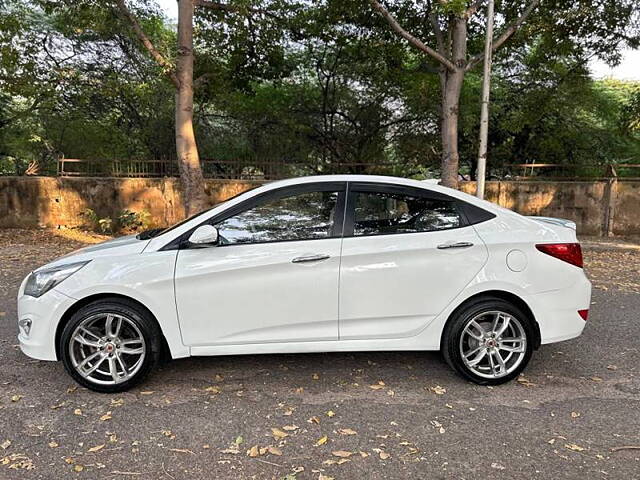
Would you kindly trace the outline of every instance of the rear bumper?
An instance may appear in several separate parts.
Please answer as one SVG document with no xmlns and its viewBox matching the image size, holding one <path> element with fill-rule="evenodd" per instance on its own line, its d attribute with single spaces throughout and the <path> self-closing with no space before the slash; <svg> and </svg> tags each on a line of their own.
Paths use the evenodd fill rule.
<svg viewBox="0 0 640 480">
<path fill-rule="evenodd" d="M 580 336 L 586 324 L 577 311 L 590 308 L 591 288 L 591 283 L 583 273 L 572 286 L 558 290 L 532 295 L 527 298 L 540 327 L 541 339 L 541 344 L 548 344 L 571 339 Z"/>
<path fill-rule="evenodd" d="M 53 289 L 38 298 L 24 295 L 23 291 L 24 287 L 24 282 L 18 293 L 18 321 L 30 320 L 30 328 L 28 334 L 23 327 L 19 327 L 18 339 L 22 352 L 33 359 L 57 361 L 55 343 L 55 333 L 62 315 L 74 304 L 76 300 Z"/>
</svg>

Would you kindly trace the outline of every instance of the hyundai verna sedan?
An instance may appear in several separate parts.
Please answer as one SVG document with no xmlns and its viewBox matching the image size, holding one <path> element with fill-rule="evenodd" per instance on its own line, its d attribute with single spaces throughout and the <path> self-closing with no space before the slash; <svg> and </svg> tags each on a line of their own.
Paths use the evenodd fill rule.
<svg viewBox="0 0 640 480">
<path fill-rule="evenodd" d="M 478 384 L 495 385 L 511 380 L 521 372 L 538 346 L 580 336 L 587 320 L 591 286 L 582 269 L 582 257 L 573 222 L 547 218 L 526 217 L 460 192 L 430 183 L 389 177 L 347 175 L 310 177 L 274 182 L 244 193 L 165 230 L 155 230 L 80 249 L 32 272 L 22 283 L 18 296 L 19 343 L 24 354 L 40 360 L 60 360 L 76 382 L 99 392 L 121 392 L 140 382 L 164 353 L 173 358 L 214 355 L 392 350 L 441 350 L 447 362 L 462 376 Z"/>
</svg>

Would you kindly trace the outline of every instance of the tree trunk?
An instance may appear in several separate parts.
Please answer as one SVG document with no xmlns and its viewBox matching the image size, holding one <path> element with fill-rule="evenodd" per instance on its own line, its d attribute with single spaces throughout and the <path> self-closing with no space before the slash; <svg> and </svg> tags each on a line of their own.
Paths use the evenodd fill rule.
<svg viewBox="0 0 640 480">
<path fill-rule="evenodd" d="M 451 188 L 458 188 L 458 182 L 459 157 L 458 146 L 458 129 L 459 101 L 464 73 L 459 70 L 454 72 L 446 71 L 441 75 L 444 77 L 441 81 L 442 89 L 442 107 L 441 130 L 442 145 L 441 176 L 441 184 Z"/>
<path fill-rule="evenodd" d="M 466 19 L 458 17 L 452 18 L 451 55 L 455 69 L 442 68 L 440 75 L 442 102 L 441 134 L 442 140 L 441 184 L 451 188 L 458 188 L 459 153 L 458 148 L 458 131 L 459 101 L 465 73 L 466 59 L 467 28 Z"/>
<path fill-rule="evenodd" d="M 193 23 L 194 7 L 193 0 L 179 0 L 178 23 L 178 46 L 176 68 L 178 83 L 175 99 L 176 103 L 175 114 L 175 129 L 177 157 L 183 191 L 183 200 L 187 216 L 191 215 L 206 208 L 208 204 L 204 189 L 204 181 L 193 126 L 193 66 L 194 62 L 193 47 Z"/>
</svg>

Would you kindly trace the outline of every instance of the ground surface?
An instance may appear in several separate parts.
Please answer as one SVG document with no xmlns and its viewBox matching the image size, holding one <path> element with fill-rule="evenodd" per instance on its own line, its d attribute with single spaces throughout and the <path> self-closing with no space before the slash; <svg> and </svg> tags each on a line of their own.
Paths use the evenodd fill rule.
<svg viewBox="0 0 640 480">
<path fill-rule="evenodd" d="M 33 268 L 81 244 L 46 232 L 0 231 L 0 479 L 62 478 L 153 479 L 230 478 L 345 479 L 412 478 L 640 478 L 640 248 L 618 242 L 608 246 L 587 242 L 586 267 L 595 284 L 591 316 L 584 335 L 576 340 L 540 348 L 519 382 L 493 388 L 474 386 L 451 373 L 437 353 L 382 353 L 279 355 L 188 359 L 165 364 L 138 389 L 114 396 L 98 394 L 75 386 L 59 363 L 33 361 L 18 351 L 15 296 L 20 280 Z M 262 455 L 249 457 L 246 452 L 253 447 L 273 447 Z"/>
</svg>

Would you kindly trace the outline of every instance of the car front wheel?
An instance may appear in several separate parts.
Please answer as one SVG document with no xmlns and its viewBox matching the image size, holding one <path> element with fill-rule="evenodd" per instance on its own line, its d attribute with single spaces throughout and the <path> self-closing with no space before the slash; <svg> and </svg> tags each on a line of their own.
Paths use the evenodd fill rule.
<svg viewBox="0 0 640 480">
<path fill-rule="evenodd" d="M 507 382 L 518 376 L 527 365 L 532 355 L 534 332 L 530 318 L 517 307 L 501 299 L 495 298 L 485 298 L 464 307 L 456 313 L 447 325 L 444 332 L 442 348 L 444 356 L 449 365 L 463 376 L 476 383 L 486 385 L 495 385 Z"/>
<path fill-rule="evenodd" d="M 123 299 L 104 299 L 89 304 L 76 311 L 63 329 L 60 339 L 59 351 L 66 370 L 80 384 L 90 389 L 101 392 L 112 393 L 124 391 L 139 383 L 151 370 L 158 360 L 161 345 L 159 330 L 155 321 L 146 310 L 133 303 Z"/>
</svg>

